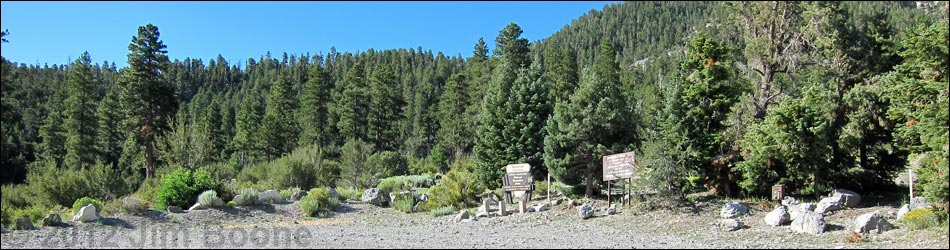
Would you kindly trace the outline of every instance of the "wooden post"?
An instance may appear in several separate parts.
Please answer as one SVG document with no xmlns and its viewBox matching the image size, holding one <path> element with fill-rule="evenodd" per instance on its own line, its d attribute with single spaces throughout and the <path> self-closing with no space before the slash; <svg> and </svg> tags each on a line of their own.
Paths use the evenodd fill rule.
<svg viewBox="0 0 950 250">
<path fill-rule="evenodd" d="M 607 205 L 609 206 L 610 204 L 610 197 L 611 189 L 610 182 L 608 179 L 607 184 L 608 184 L 607 187 L 608 198 L 607 202 L 608 201 Z"/>
<path fill-rule="evenodd" d="M 551 202 L 551 188 L 550 173 L 548 173 L 547 176 L 547 202 L 550 206 Z"/>
<path fill-rule="evenodd" d="M 910 199 L 913 199 L 914 197 L 914 184 L 913 186 L 914 181 L 913 174 L 913 170 L 912 168 L 908 168 L 908 175 L 910 190 Z"/>
</svg>

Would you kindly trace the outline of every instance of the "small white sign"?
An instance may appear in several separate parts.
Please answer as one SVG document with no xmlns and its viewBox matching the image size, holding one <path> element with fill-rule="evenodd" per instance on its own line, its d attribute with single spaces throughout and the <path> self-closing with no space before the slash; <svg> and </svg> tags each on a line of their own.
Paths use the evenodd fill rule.
<svg viewBox="0 0 950 250">
<path fill-rule="evenodd" d="M 521 163 L 523 164 L 511 164 L 506 166 L 506 172 L 509 173 L 518 173 L 529 172 L 530 170 L 530 165 L 526 163 Z"/>
</svg>

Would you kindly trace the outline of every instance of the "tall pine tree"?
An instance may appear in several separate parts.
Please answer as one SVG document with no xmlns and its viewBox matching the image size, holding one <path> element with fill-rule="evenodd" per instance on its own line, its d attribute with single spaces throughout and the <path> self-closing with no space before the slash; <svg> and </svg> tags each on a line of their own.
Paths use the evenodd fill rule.
<svg viewBox="0 0 950 250">
<path fill-rule="evenodd" d="M 66 153 L 64 164 L 73 169 L 84 169 L 94 163 L 96 159 L 95 139 L 97 127 L 96 106 L 95 100 L 97 99 L 96 86 L 89 52 L 85 52 L 69 67 L 66 90 L 69 95 L 65 101 L 65 114 L 64 129 L 66 133 L 65 149 Z"/>
</svg>

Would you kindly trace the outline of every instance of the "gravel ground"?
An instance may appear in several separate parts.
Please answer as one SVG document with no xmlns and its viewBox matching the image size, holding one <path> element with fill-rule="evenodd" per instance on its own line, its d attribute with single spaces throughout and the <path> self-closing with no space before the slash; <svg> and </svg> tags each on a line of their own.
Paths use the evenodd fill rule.
<svg viewBox="0 0 950 250">
<path fill-rule="evenodd" d="M 3 233 L 0 245 L 3 249 L 18 248 L 505 248 L 509 249 L 532 248 L 932 248 L 949 249 L 948 229 L 944 226 L 911 232 L 897 223 L 898 228 L 879 234 L 867 234 L 863 243 L 845 243 L 843 238 L 848 235 L 850 226 L 858 215 L 876 210 L 896 212 L 896 205 L 878 205 L 839 211 L 826 217 L 829 231 L 819 236 L 792 233 L 787 226 L 773 227 L 766 225 L 762 219 L 771 209 L 768 205 L 750 204 L 750 214 L 740 219 L 746 226 L 738 231 L 728 232 L 720 231 L 716 226 L 719 210 L 726 200 L 713 200 L 672 209 L 639 209 L 635 207 L 622 208 L 619 214 L 607 216 L 599 210 L 592 219 L 580 220 L 575 209 L 560 205 L 543 212 L 484 218 L 474 221 L 459 223 L 452 222 L 454 215 L 433 217 L 427 213 L 405 214 L 392 209 L 357 203 L 343 203 L 338 212 L 328 218 L 301 218 L 299 206 L 291 202 L 246 208 L 232 208 L 192 211 L 182 214 L 170 214 L 156 211 L 144 216 L 118 215 L 104 219 L 98 223 L 72 223 L 59 227 L 41 227 L 37 230 Z M 605 201 L 593 201 L 594 207 L 604 207 Z"/>
</svg>

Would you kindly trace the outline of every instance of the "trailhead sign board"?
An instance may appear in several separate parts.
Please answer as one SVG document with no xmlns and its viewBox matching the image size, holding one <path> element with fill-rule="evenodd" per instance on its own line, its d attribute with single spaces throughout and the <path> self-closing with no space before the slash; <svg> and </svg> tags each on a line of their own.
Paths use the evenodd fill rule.
<svg viewBox="0 0 950 250">
<path fill-rule="evenodd" d="M 525 192 L 527 200 L 530 200 L 531 193 L 534 189 L 533 177 L 530 172 L 530 165 L 525 163 L 521 164 L 512 164 L 505 166 L 506 174 L 503 179 L 503 190 L 506 194 L 505 197 L 508 203 L 512 203 L 511 193 L 517 191 Z"/>
<path fill-rule="evenodd" d="M 635 152 L 627 152 L 625 153 L 603 156 L 603 180 L 607 181 L 619 179 L 626 179 L 631 178 L 634 176 Z"/>
</svg>

